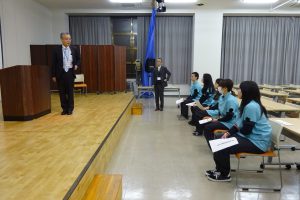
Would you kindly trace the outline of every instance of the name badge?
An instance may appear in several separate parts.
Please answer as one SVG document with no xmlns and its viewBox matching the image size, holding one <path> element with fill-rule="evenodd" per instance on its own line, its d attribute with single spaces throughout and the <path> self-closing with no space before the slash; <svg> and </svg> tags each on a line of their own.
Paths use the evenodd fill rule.
<svg viewBox="0 0 300 200">
<path fill-rule="evenodd" d="M 161 77 L 157 77 L 157 80 L 161 80 Z"/>
</svg>

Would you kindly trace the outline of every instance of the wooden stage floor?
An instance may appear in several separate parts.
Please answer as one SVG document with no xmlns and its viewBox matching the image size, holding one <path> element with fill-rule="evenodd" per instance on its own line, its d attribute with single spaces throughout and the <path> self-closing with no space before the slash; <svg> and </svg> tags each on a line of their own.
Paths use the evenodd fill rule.
<svg viewBox="0 0 300 200">
<path fill-rule="evenodd" d="M 4 122 L 2 117 L 0 124 L 0 200 L 16 199 L 18 200 L 31 199 L 36 200 L 47 199 L 56 200 L 63 199 L 65 195 L 115 123 L 126 108 L 133 99 L 133 93 L 119 93 L 114 95 L 108 94 L 97 95 L 93 94 L 86 95 L 75 94 L 75 107 L 73 115 L 69 116 L 60 116 L 61 111 L 58 94 L 52 94 L 52 113 L 34 120 L 25 122 Z"/>
</svg>

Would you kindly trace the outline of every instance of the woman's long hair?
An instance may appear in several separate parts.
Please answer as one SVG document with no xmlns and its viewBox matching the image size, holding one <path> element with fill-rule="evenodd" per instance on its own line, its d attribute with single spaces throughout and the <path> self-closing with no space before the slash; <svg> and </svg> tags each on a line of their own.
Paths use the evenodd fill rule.
<svg viewBox="0 0 300 200">
<path fill-rule="evenodd" d="M 211 75 L 207 73 L 206 73 L 204 74 L 203 75 L 203 85 L 204 83 L 202 90 L 202 94 L 206 94 L 207 92 L 208 90 L 209 92 L 209 93 L 213 94 L 215 91 L 214 85 L 212 79 Z"/>
<path fill-rule="evenodd" d="M 267 113 L 266 108 L 262 105 L 261 100 L 261 96 L 259 88 L 255 81 L 244 81 L 240 84 L 239 88 L 240 87 L 242 94 L 242 99 L 240 107 L 240 115 L 242 115 L 244 110 L 245 106 L 253 100 L 254 101 L 260 105 L 261 111 L 261 115 L 264 113 L 267 118 Z"/>
</svg>

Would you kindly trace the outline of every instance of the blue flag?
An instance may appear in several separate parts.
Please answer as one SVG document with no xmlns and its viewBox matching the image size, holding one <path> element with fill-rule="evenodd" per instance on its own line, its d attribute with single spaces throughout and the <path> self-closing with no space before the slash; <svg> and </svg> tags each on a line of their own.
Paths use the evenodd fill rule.
<svg viewBox="0 0 300 200">
<path fill-rule="evenodd" d="M 149 73 L 145 70 L 146 64 L 147 59 L 155 59 L 155 33 L 156 15 L 156 9 L 154 8 L 152 8 L 152 13 L 150 21 L 149 29 L 148 34 L 147 46 L 146 55 L 144 62 L 142 81 L 143 86 L 151 86 L 152 84 L 152 72 Z"/>
</svg>

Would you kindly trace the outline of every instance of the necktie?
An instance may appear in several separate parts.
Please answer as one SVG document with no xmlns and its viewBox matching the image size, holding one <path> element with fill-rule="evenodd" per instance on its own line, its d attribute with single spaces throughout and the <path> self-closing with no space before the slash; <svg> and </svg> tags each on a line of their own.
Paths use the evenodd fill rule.
<svg viewBox="0 0 300 200">
<path fill-rule="evenodd" d="M 64 67 L 65 72 L 68 72 L 68 68 L 69 69 L 67 65 L 68 65 L 69 59 L 68 60 L 69 56 L 67 50 L 67 48 L 64 48 L 64 56 L 65 60 Z"/>
</svg>

